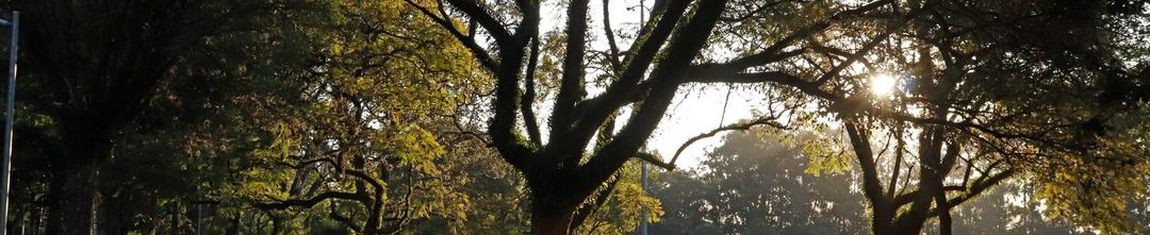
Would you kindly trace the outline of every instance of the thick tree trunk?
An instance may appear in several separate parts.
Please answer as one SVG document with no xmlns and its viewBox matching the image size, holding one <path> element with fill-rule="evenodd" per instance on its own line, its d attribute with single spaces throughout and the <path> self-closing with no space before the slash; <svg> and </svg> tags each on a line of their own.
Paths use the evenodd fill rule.
<svg viewBox="0 0 1150 235">
<path fill-rule="evenodd" d="M 80 164 L 67 167 L 61 171 L 57 171 L 51 191 L 49 210 L 49 217 L 48 234 L 74 235 L 87 234 L 94 234 L 92 221 L 93 221 L 95 209 L 96 181 L 98 174 L 95 164 Z"/>
<path fill-rule="evenodd" d="M 925 193 L 934 189 L 926 183 L 920 184 L 920 190 L 926 191 L 923 193 L 919 193 L 916 197 L 914 202 L 910 205 L 911 209 L 899 215 L 895 220 L 893 225 L 895 234 L 920 234 L 930 216 L 929 213 L 934 196 L 929 193 Z M 930 176 L 925 176 L 929 178 Z"/>
<path fill-rule="evenodd" d="M 569 230 L 575 210 L 573 206 L 569 209 L 557 208 L 539 208 L 533 209 L 532 218 L 532 234 L 541 235 L 568 235 Z"/>
<path fill-rule="evenodd" d="M 97 216 L 98 222 L 97 231 L 99 234 L 118 235 L 127 234 L 130 226 L 130 219 L 126 218 L 126 214 L 128 210 L 125 200 L 122 197 L 101 197 L 99 203 Z"/>
<path fill-rule="evenodd" d="M 924 226 L 926 218 L 918 217 L 913 218 L 910 216 L 905 215 L 900 217 L 897 219 L 886 219 L 882 221 L 877 220 L 871 221 L 874 223 L 871 227 L 872 233 L 876 235 L 891 235 L 914 234 L 920 234 Z"/>
<path fill-rule="evenodd" d="M 568 178 L 555 175 L 548 175 L 551 177 L 541 177 L 537 175 L 528 179 L 531 190 L 532 208 L 532 234 L 539 235 L 565 235 L 569 233 L 576 210 L 580 204 L 590 196 L 590 192 L 594 191 L 598 184 L 588 184 L 584 182 L 559 180 Z"/>
<path fill-rule="evenodd" d="M 896 234 L 895 230 L 893 226 L 894 216 L 894 211 L 889 209 L 884 206 L 883 208 L 879 208 L 879 206 L 873 206 L 872 213 L 872 217 L 871 226 L 872 234 L 879 235 L 887 235 Z"/>
<path fill-rule="evenodd" d="M 900 223 L 896 229 L 895 234 L 921 234 L 925 222 L 925 218 L 909 218 L 910 221 L 902 223 Z"/>
<path fill-rule="evenodd" d="M 871 218 L 872 222 L 871 226 L 872 234 L 881 235 L 920 234 L 929 216 L 926 210 L 922 208 L 924 205 L 911 205 L 911 210 L 898 213 L 897 208 L 893 204 L 879 205 L 872 204 L 873 208 Z M 931 202 L 928 200 L 934 197 L 924 194 L 926 198 L 921 200 L 926 200 L 925 205 L 928 210 Z M 915 204 L 923 203 L 920 201 Z"/>
<path fill-rule="evenodd" d="M 170 209 L 171 221 L 171 226 L 169 227 L 170 231 L 169 234 L 181 234 L 180 232 L 181 218 L 180 220 L 181 210 L 178 203 L 174 203 Z"/>
<path fill-rule="evenodd" d="M 72 235 L 89 234 L 94 234 L 94 222 L 97 205 L 99 167 L 101 162 L 109 157 L 111 153 L 111 146 L 107 129 L 98 125 L 94 125 L 89 121 L 76 121 L 82 118 L 74 118 L 62 122 L 61 129 L 67 151 L 66 157 L 54 160 L 52 166 L 54 170 L 53 181 L 50 187 L 49 217 L 48 234 Z"/>
</svg>

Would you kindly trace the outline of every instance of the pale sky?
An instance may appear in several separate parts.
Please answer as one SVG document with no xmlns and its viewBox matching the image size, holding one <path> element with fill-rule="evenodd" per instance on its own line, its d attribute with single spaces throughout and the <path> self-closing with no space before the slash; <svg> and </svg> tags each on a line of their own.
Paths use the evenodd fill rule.
<svg viewBox="0 0 1150 235">
<path fill-rule="evenodd" d="M 748 91 L 732 90 L 726 109 L 726 115 L 723 119 L 724 100 L 726 100 L 728 89 L 727 85 L 712 85 L 710 86 L 685 86 L 681 88 L 656 131 L 648 141 L 647 148 L 652 149 L 668 161 L 679 147 L 690 138 L 709 131 L 723 125 L 727 125 L 742 119 L 752 118 L 752 108 L 762 103 L 760 98 Z M 640 19 L 639 8 L 640 0 L 614 0 L 610 1 L 612 29 L 628 34 L 634 34 Z M 705 153 L 721 144 L 722 134 L 696 142 L 687 148 L 675 164 L 681 169 L 695 168 L 704 158 Z M 541 31 L 563 30 L 566 14 L 553 0 L 544 6 L 541 20 Z M 594 34 L 591 39 L 591 48 L 598 49 L 607 48 L 606 40 L 602 34 L 602 1 L 591 1 L 589 16 Z M 630 40 L 620 40 L 619 45 L 623 50 L 630 45 Z M 643 0 L 643 4 L 651 5 L 655 0 Z M 630 11 L 627 7 L 633 7 Z"/>
<path fill-rule="evenodd" d="M 722 118 L 722 125 L 728 125 L 743 119 L 752 118 L 752 107 L 761 107 L 762 99 L 747 90 L 733 89 L 727 105 L 725 117 L 723 117 L 723 110 L 728 88 L 724 85 L 717 85 L 700 88 L 682 88 L 672 104 L 668 109 L 668 113 L 661 122 L 656 132 L 648 142 L 648 147 L 653 149 L 669 161 L 677 149 L 690 138 L 709 131 L 719 127 Z M 694 167 L 705 158 L 705 153 L 721 144 L 722 134 L 701 140 L 688 147 L 676 162 L 677 167 L 685 169 Z"/>
</svg>

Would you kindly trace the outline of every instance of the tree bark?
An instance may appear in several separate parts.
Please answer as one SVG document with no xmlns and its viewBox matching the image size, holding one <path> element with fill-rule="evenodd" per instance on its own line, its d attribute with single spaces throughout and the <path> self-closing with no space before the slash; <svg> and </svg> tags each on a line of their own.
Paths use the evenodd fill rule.
<svg viewBox="0 0 1150 235">
<path fill-rule="evenodd" d="M 52 194 L 49 207 L 49 219 L 48 234 L 74 235 L 85 234 L 94 234 L 92 223 L 94 217 L 96 189 L 95 185 L 98 172 L 93 164 L 77 164 L 57 172 L 58 176 L 52 186 Z"/>
<path fill-rule="evenodd" d="M 895 211 L 891 209 L 885 205 L 875 205 L 875 202 L 871 202 L 872 204 L 872 224 L 871 226 L 872 234 L 879 235 L 895 234 L 895 231 L 892 225 L 894 220 Z"/>
<path fill-rule="evenodd" d="M 533 209 L 532 218 L 532 234 L 539 235 L 567 235 L 569 231 L 568 229 L 571 224 L 574 213 L 574 206 L 569 209 L 563 208 L 549 208 L 546 206 L 539 206 L 539 202 L 536 202 L 537 207 Z"/>
<path fill-rule="evenodd" d="M 582 202 L 588 198 L 591 192 L 597 188 L 598 183 L 587 189 L 590 185 L 586 182 L 562 176 L 562 174 L 554 175 L 529 175 L 528 182 L 532 196 L 532 234 L 539 235 L 564 235 L 569 234 L 576 210 Z"/>
<path fill-rule="evenodd" d="M 131 220 L 125 217 L 128 210 L 125 199 L 121 197 L 110 196 L 100 198 L 97 215 L 98 221 L 97 232 L 101 234 L 116 235 L 127 234 L 131 225 Z"/>
<path fill-rule="evenodd" d="M 101 162 L 111 156 L 110 128 L 106 125 L 101 125 L 93 120 L 100 120 L 84 114 L 66 116 L 59 125 L 64 142 L 67 148 L 67 154 L 64 158 L 54 159 L 51 166 L 54 170 L 53 182 L 50 186 L 50 194 L 48 234 L 74 235 L 85 234 L 95 234 L 94 223 L 96 217 L 99 169 Z"/>
<path fill-rule="evenodd" d="M 903 222 L 898 223 L 897 227 L 893 234 L 921 234 L 926 218 L 918 216 L 909 217 Z"/>
</svg>

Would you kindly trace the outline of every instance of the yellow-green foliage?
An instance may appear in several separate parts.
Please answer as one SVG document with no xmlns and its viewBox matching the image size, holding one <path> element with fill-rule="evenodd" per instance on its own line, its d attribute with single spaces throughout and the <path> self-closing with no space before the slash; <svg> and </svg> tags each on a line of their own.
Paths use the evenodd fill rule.
<svg viewBox="0 0 1150 235">
<path fill-rule="evenodd" d="M 1147 129 L 1143 123 L 1140 127 L 1132 128 L 1130 132 L 1103 137 L 1100 141 L 1100 149 L 1083 155 L 1062 155 L 1052 156 L 1051 163 L 1040 169 L 1032 169 L 1037 186 L 1036 199 L 1042 200 L 1048 205 L 1046 213 L 1054 219 L 1063 219 L 1106 234 L 1137 232 L 1140 226 L 1132 220 L 1128 204 L 1135 200 L 1147 198 L 1150 193 L 1146 176 L 1150 174 L 1150 159 L 1145 158 L 1150 155 L 1150 148 L 1139 138 L 1144 138 Z"/>
<path fill-rule="evenodd" d="M 852 155 L 846 153 L 841 149 L 849 146 L 838 146 L 835 141 L 827 141 L 827 140 L 836 138 L 833 134 L 824 132 L 825 133 L 813 133 L 810 135 L 820 135 L 820 138 L 803 138 L 801 145 L 803 154 L 807 156 L 809 163 L 804 172 L 815 176 L 819 176 L 823 174 L 831 174 L 833 175 L 842 174 L 850 171 L 852 167 L 851 162 L 853 160 Z"/>
<path fill-rule="evenodd" d="M 578 228 L 578 234 L 626 234 L 632 232 L 639 225 L 643 209 L 648 208 L 647 218 L 651 223 L 658 222 L 663 213 L 659 199 L 649 194 L 643 193 L 641 185 L 639 160 L 633 160 L 625 164 L 616 177 L 621 177 L 614 190 L 607 201 Z"/>
<path fill-rule="evenodd" d="M 306 42 L 307 48 L 294 48 L 312 57 L 305 63 L 276 74 L 304 74 L 287 78 L 304 92 L 301 102 L 284 107 L 272 107 L 270 112 L 250 113 L 270 136 L 269 144 L 249 156 L 250 167 L 241 173 L 243 181 L 234 191 L 235 196 L 256 203 L 272 203 L 292 199 L 307 199 L 325 192 L 379 192 L 383 205 L 381 218 L 369 218 L 366 207 L 357 201 L 341 200 L 336 208 L 330 203 L 321 203 L 311 208 L 293 208 L 303 214 L 289 213 L 287 219 L 300 223 L 310 216 L 326 220 L 328 211 L 336 210 L 363 226 L 367 221 L 399 216 L 409 218 L 397 224 L 432 217 L 463 219 L 466 215 L 467 196 L 460 188 L 469 180 L 444 171 L 447 152 L 442 138 L 453 125 L 447 117 L 455 114 L 457 107 L 473 98 L 486 83 L 485 77 L 474 75 L 475 64 L 466 50 L 428 19 L 421 16 L 402 1 L 366 1 L 332 0 L 327 2 L 322 19 L 307 19 L 316 24 L 297 29 L 306 37 L 290 39 Z"/>
</svg>

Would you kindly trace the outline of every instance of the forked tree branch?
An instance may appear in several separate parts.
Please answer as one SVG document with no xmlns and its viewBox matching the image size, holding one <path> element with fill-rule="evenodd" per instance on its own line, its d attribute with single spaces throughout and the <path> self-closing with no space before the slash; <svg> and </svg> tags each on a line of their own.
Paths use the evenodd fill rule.
<svg viewBox="0 0 1150 235">
<path fill-rule="evenodd" d="M 631 97 L 647 93 L 650 89 L 640 89 L 637 85 L 647 72 L 659 51 L 666 43 L 668 39 L 679 23 L 690 2 L 686 0 L 668 0 L 666 4 L 656 4 L 655 13 L 659 16 L 657 21 L 649 22 L 638 39 L 632 44 L 632 48 L 626 52 L 630 55 L 625 58 L 623 70 L 618 79 L 609 86 L 605 92 L 593 98 L 579 102 L 576 106 L 579 112 L 573 114 L 579 117 L 570 134 L 570 140 L 588 141 L 598 127 L 620 108 L 632 101 Z M 653 14 L 651 18 L 657 18 Z"/>
<path fill-rule="evenodd" d="M 563 60 L 559 91 L 555 98 L 550 119 L 550 143 L 557 145 L 571 145 L 558 151 L 566 152 L 572 150 L 577 151 L 583 146 L 574 143 L 568 139 L 571 126 L 578 116 L 574 115 L 576 103 L 583 99 L 585 91 L 583 83 L 585 75 L 584 67 L 585 63 L 584 57 L 587 41 L 589 0 L 572 0 L 567 9 L 568 18 L 566 30 L 565 54 Z M 552 156 L 574 156 L 574 154 L 548 154 Z"/>
<path fill-rule="evenodd" d="M 873 203 L 877 204 L 876 207 L 888 204 L 890 199 L 882 191 L 882 184 L 878 178 L 877 167 L 870 145 L 869 136 L 854 120 L 844 120 L 844 124 L 857 159 L 863 172 L 863 185 L 864 195 Z"/>
<path fill-rule="evenodd" d="M 919 196 L 918 194 L 922 192 L 916 189 L 916 190 L 909 192 L 903 193 L 893 198 L 894 205 L 900 206 L 912 203 L 915 198 Z M 966 192 L 969 189 L 963 186 L 951 185 L 953 186 L 943 186 L 944 191 Z"/>
<path fill-rule="evenodd" d="M 1014 175 L 1016 171 L 1009 169 L 992 176 L 981 182 L 976 182 L 976 184 L 963 194 L 957 197 L 949 199 L 947 204 L 952 205 L 959 205 L 967 201 L 976 197 L 989 188 L 1000 183 Z M 929 213 L 928 218 L 938 216 L 940 212 L 936 210 L 933 210 Z"/>
<path fill-rule="evenodd" d="M 502 47 L 506 47 L 513 44 L 513 38 L 507 29 L 482 6 L 473 0 L 445 0 L 451 5 L 465 14 L 471 19 L 475 20 L 480 26 L 487 30 L 493 39 Z"/>
<path fill-rule="evenodd" d="M 583 169 L 587 177 L 596 182 L 604 180 L 617 169 L 642 146 L 654 130 L 670 104 L 687 68 L 703 48 L 726 4 L 727 0 L 701 0 L 696 6 L 686 25 L 675 30 L 675 35 L 664 52 L 665 55 L 651 73 L 651 79 L 658 82 L 652 86 L 646 97 L 616 137 L 590 159 Z"/>
</svg>

